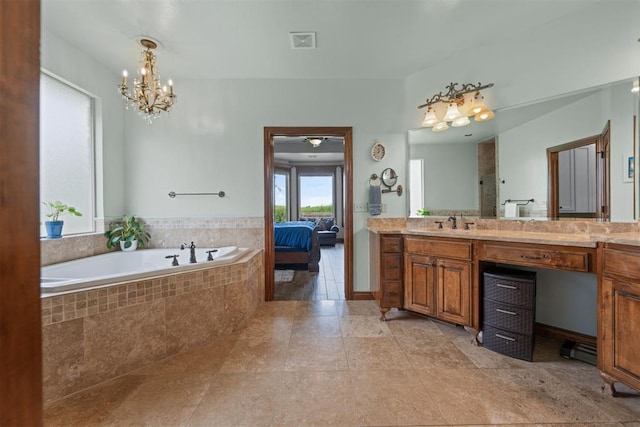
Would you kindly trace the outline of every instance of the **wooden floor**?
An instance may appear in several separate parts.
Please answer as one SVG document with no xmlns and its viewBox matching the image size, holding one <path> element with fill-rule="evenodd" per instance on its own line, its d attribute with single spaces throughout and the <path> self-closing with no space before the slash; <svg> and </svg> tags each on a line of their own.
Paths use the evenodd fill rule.
<svg viewBox="0 0 640 427">
<path fill-rule="evenodd" d="M 344 285 L 344 244 L 338 243 L 335 247 L 325 246 L 321 247 L 321 258 L 319 268 L 319 273 L 310 273 L 306 271 L 299 270 L 295 271 L 294 279 L 290 282 L 275 282 L 274 300 L 282 301 L 295 300 L 345 300 Z"/>
</svg>

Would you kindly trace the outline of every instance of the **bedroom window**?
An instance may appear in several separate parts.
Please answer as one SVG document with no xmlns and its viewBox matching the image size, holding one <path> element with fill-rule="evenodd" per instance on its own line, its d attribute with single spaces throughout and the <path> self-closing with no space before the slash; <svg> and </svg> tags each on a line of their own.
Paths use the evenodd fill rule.
<svg viewBox="0 0 640 427">
<path fill-rule="evenodd" d="M 94 98 L 84 91 L 47 73 L 42 72 L 40 79 L 40 196 L 41 202 L 58 201 L 74 207 L 83 214 L 81 217 L 71 216 L 60 217 L 64 220 L 64 235 L 94 232 Z M 41 217 L 43 223 L 47 210 L 41 204 Z M 43 224 L 40 231 L 42 237 L 46 234 Z"/>
<path fill-rule="evenodd" d="M 300 198 L 299 207 L 300 217 L 335 217 L 334 196 L 334 175 L 305 175 L 299 177 L 299 188 Z"/>
<path fill-rule="evenodd" d="M 289 221 L 289 178 L 288 173 L 276 171 L 274 175 L 274 207 L 273 211 L 274 213 L 274 222 Z"/>
</svg>

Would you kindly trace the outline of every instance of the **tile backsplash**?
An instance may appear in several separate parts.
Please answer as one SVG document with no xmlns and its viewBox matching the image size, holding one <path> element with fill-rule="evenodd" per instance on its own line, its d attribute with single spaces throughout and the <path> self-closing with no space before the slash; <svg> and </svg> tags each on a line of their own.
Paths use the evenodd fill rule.
<svg viewBox="0 0 640 427">
<path fill-rule="evenodd" d="M 183 243 L 194 242 L 196 246 L 203 247 L 240 246 L 255 249 L 264 249 L 264 219 L 260 217 L 240 217 L 236 218 L 143 218 L 147 223 L 151 238 L 148 248 L 178 247 Z M 93 233 L 80 235 L 64 236 L 60 239 L 41 239 L 41 265 L 48 265 L 71 260 L 105 253 L 109 251 L 102 233 Z"/>
</svg>

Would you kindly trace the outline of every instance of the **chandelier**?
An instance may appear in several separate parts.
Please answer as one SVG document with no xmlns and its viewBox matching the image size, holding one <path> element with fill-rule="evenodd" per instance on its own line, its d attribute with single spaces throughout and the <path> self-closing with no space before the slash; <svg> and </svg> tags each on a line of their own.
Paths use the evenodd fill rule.
<svg viewBox="0 0 640 427">
<path fill-rule="evenodd" d="M 476 85 L 469 83 L 464 84 L 458 89 L 458 83 L 452 83 L 446 87 L 446 93 L 439 92 L 426 101 L 426 103 L 418 106 L 418 109 L 428 107 L 424 119 L 422 123 L 422 127 L 432 127 L 432 131 L 437 132 L 443 131 L 449 129 L 449 123 L 454 127 L 461 127 L 470 124 L 469 116 L 473 116 L 475 121 L 481 122 L 493 119 L 496 115 L 484 104 L 481 91 L 493 87 L 493 83 L 483 85 L 481 82 Z"/>
<path fill-rule="evenodd" d="M 126 68 L 123 72 L 122 82 L 118 87 L 118 91 L 122 96 L 125 101 L 127 110 L 130 107 L 135 108 L 141 116 L 151 124 L 153 120 L 159 118 L 162 112 L 168 113 L 170 109 L 176 101 L 177 97 L 173 91 L 173 84 L 171 80 L 167 80 L 168 88 L 162 85 L 159 73 L 156 67 L 156 57 L 152 51 L 157 48 L 158 43 L 148 38 L 142 38 L 139 42 L 146 49 L 141 52 L 139 64 L 137 70 L 137 77 L 134 79 L 132 91 L 127 86 L 127 80 L 128 74 Z"/>
</svg>

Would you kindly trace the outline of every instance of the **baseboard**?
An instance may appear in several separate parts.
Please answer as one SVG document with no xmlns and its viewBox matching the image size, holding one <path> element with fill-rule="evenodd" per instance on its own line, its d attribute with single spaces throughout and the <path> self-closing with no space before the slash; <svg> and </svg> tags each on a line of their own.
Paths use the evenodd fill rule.
<svg viewBox="0 0 640 427">
<path fill-rule="evenodd" d="M 569 340 L 578 343 L 588 345 L 593 347 L 597 347 L 597 338 L 595 337 L 577 332 L 571 331 L 556 327 L 539 323 L 536 323 L 535 330 L 536 335 L 553 338 Z"/>
<path fill-rule="evenodd" d="M 354 291 L 353 294 L 353 300 L 372 300 L 374 299 L 372 293 L 368 291 Z"/>
</svg>

